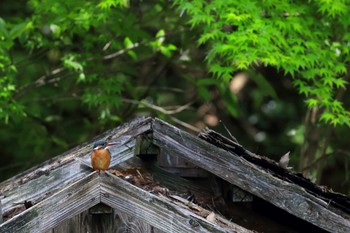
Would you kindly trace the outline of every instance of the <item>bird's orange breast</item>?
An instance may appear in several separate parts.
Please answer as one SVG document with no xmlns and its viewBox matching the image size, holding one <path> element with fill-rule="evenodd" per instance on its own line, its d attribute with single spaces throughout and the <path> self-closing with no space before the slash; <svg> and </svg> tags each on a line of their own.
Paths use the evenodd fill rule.
<svg viewBox="0 0 350 233">
<path fill-rule="evenodd" d="M 92 167 L 96 170 L 100 170 L 105 171 L 109 168 L 111 159 L 110 151 L 109 153 L 108 149 L 101 149 L 99 150 L 94 150 L 91 155 L 91 161 Z"/>
</svg>

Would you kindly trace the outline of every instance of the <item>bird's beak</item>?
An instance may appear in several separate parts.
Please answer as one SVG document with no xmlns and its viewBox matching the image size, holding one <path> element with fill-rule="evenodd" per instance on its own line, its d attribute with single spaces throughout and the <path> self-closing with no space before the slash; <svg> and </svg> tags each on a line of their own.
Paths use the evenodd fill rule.
<svg viewBox="0 0 350 233">
<path fill-rule="evenodd" d="M 116 143 L 108 143 L 105 148 L 106 149 L 108 149 L 112 146 L 118 144 Z"/>
<path fill-rule="evenodd" d="M 110 146 L 117 145 L 117 143 L 108 143 L 107 146 Z"/>
</svg>

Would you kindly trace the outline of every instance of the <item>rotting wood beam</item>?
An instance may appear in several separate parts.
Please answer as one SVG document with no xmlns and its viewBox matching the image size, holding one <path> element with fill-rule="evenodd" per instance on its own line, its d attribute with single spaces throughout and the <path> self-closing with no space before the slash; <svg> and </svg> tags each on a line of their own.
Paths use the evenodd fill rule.
<svg viewBox="0 0 350 233">
<path fill-rule="evenodd" d="M 237 226 L 236 230 L 231 228 L 222 227 L 212 223 L 205 219 L 196 215 L 188 210 L 172 203 L 164 197 L 160 197 L 147 192 L 113 175 L 101 177 L 101 202 L 114 208 L 128 215 L 139 219 L 165 232 L 179 233 L 196 232 L 252 232 L 242 227 L 235 224 L 232 224 Z"/>
<path fill-rule="evenodd" d="M 327 208 L 327 203 L 311 194 L 301 187 L 275 177 L 249 162 L 238 156 L 235 156 L 228 152 L 204 141 L 161 120 L 155 119 L 152 125 L 153 131 L 154 143 L 160 147 L 164 148 L 175 155 L 185 159 L 237 186 L 271 203 L 280 208 L 325 230 L 332 232 L 337 228 L 337 232 L 349 232 L 350 224 L 349 218 L 344 218 L 347 214 L 341 216 L 333 212 Z"/>
<path fill-rule="evenodd" d="M 18 233 L 37 232 L 44 232 L 56 226 L 61 222 L 72 217 L 81 212 L 95 205 L 100 202 L 100 188 L 99 183 L 100 175 L 99 177 L 95 171 L 88 176 L 72 184 L 59 192 L 26 210 L 0 225 L 0 233 L 5 233 L 14 232 Z"/>
</svg>

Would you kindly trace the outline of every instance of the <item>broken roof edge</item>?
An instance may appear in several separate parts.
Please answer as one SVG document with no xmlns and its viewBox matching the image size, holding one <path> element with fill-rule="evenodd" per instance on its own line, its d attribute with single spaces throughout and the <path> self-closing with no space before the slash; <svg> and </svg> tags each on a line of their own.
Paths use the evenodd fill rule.
<svg viewBox="0 0 350 233">
<path fill-rule="evenodd" d="M 299 172 L 281 167 L 277 162 L 267 157 L 257 155 L 244 148 L 244 147 L 237 143 L 233 142 L 216 132 L 211 130 L 205 130 L 199 134 L 199 137 L 212 144 L 216 146 L 243 158 L 248 161 L 259 166 L 263 169 L 268 171 L 273 175 L 283 180 L 300 186 L 306 189 L 313 194 L 318 197 L 323 198 L 330 205 L 334 205 L 348 213 L 350 213 L 350 199 L 347 195 L 333 191 L 327 187 L 315 184 L 309 179 L 303 176 L 303 174 Z"/>
<path fill-rule="evenodd" d="M 349 232 L 350 226 L 350 215 L 340 210 L 342 215 L 329 209 L 329 204 L 325 201 L 314 195 L 302 187 L 279 178 L 266 171 L 257 165 L 248 161 L 242 157 L 238 156 L 231 152 L 216 146 L 198 137 L 192 135 L 173 126 L 168 123 L 158 119 L 154 119 L 152 126 L 153 130 L 154 143 L 171 154 L 176 155 L 212 173 L 254 195 L 259 197 L 297 217 L 302 219 L 327 231 L 331 231 L 336 228 L 340 232 Z"/>
<path fill-rule="evenodd" d="M 224 150 L 242 158 L 251 163 L 256 165 L 269 172 L 274 176 L 281 180 L 309 189 L 303 185 L 306 183 L 311 186 L 310 192 L 314 193 L 316 195 L 321 195 L 321 191 L 326 195 L 323 197 L 330 199 L 338 197 L 339 199 L 344 200 L 345 203 L 340 203 L 346 205 L 343 207 L 347 209 L 347 213 L 350 213 L 350 197 L 342 193 L 337 192 L 333 191 L 327 187 L 313 183 L 311 180 L 305 177 L 300 173 L 296 171 L 284 168 L 279 166 L 277 162 L 265 156 L 261 156 L 254 153 L 248 150 L 241 145 L 237 141 L 235 142 L 228 138 L 212 130 L 204 129 L 199 133 L 197 138 L 202 139 L 208 143 Z M 213 136 L 212 134 L 216 134 L 214 136 L 218 136 L 221 138 L 212 139 L 205 138 L 205 136 Z M 302 183 L 300 184 L 294 181 L 291 176 L 295 176 L 295 177 L 300 179 Z M 172 125 L 168 123 L 156 118 L 153 120 L 153 124 L 157 121 L 168 124 L 170 126 Z M 283 171 L 287 178 L 285 178 L 278 174 L 277 175 L 277 171 Z"/>
</svg>

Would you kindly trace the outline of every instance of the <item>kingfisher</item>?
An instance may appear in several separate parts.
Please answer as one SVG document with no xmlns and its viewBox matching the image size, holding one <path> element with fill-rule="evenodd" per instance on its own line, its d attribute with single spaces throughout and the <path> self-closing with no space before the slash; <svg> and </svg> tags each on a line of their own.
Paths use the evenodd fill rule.
<svg viewBox="0 0 350 233">
<path fill-rule="evenodd" d="M 109 146 L 114 145 L 116 144 L 114 143 L 108 143 L 105 141 L 97 141 L 99 142 L 95 142 L 93 146 L 93 150 L 91 156 L 91 164 L 94 170 L 96 170 L 99 175 L 101 170 L 104 172 L 109 168 L 111 159 L 111 155 L 109 150 Z"/>
</svg>

